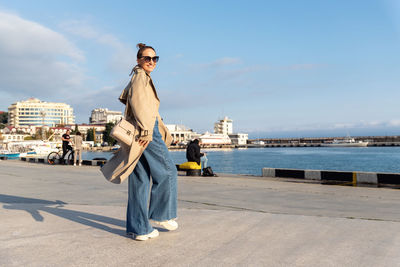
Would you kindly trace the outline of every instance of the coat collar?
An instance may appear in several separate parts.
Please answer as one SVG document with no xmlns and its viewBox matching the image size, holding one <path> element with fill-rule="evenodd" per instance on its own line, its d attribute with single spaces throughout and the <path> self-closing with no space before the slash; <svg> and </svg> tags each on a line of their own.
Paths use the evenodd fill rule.
<svg viewBox="0 0 400 267">
<path fill-rule="evenodd" d="M 143 72 L 150 78 L 151 78 L 150 73 L 149 75 L 146 71 L 145 72 L 143 68 L 138 65 L 136 65 L 132 70 L 129 76 L 130 76 L 134 73 Z"/>
<path fill-rule="evenodd" d="M 154 92 L 156 98 L 159 102 L 159 99 L 154 85 L 150 75 L 145 71 L 138 65 L 136 65 L 132 70 L 130 75 L 134 74 L 133 73 L 137 74 L 140 72 L 144 72 L 147 76 L 149 79 L 150 84 Z M 129 89 L 131 85 L 131 83 L 129 83 L 123 91 L 120 96 L 119 99 L 123 104 L 126 104 L 129 92 Z"/>
</svg>

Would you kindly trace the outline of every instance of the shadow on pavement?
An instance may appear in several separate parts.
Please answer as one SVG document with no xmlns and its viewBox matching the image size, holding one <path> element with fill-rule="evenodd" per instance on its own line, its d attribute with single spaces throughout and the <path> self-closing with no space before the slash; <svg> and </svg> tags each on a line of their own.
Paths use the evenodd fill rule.
<svg viewBox="0 0 400 267">
<path fill-rule="evenodd" d="M 44 221 L 44 218 L 40 212 L 46 212 L 71 221 L 83 224 L 84 225 L 95 228 L 126 237 L 125 230 L 117 228 L 110 227 L 104 224 L 113 225 L 121 228 L 125 228 L 125 222 L 121 220 L 113 218 L 75 210 L 65 209 L 64 206 L 65 202 L 59 200 L 51 201 L 40 199 L 30 198 L 8 195 L 0 194 L 0 203 L 4 203 L 3 208 L 11 210 L 23 210 L 31 214 L 32 217 L 37 221 Z M 23 205 L 25 204 L 31 204 L 29 205 Z"/>
</svg>

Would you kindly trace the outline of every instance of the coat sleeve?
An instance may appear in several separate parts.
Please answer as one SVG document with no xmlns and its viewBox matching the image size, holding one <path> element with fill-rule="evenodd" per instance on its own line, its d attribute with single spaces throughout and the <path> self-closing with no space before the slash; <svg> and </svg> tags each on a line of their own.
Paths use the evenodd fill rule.
<svg viewBox="0 0 400 267">
<path fill-rule="evenodd" d="M 146 86 L 148 82 L 147 80 L 146 73 L 140 72 L 133 76 L 131 83 L 131 88 L 129 100 L 130 109 L 135 118 L 137 125 L 140 129 L 139 137 L 141 140 L 152 141 L 152 137 L 151 133 L 154 126 L 155 121 L 157 112 L 155 111 L 156 107 L 149 106 L 148 104 L 154 102 L 151 100 L 155 97 L 153 90 L 149 90 L 150 87 Z"/>
<path fill-rule="evenodd" d="M 195 155 L 196 159 L 199 159 L 203 156 L 205 155 L 202 153 L 200 153 L 200 147 L 198 146 L 196 146 Z"/>
<path fill-rule="evenodd" d="M 171 145 L 171 144 L 173 140 L 173 139 L 169 130 L 165 125 L 163 121 L 159 115 L 157 117 L 159 122 L 159 126 L 161 126 L 165 133 L 165 136 L 164 134 L 163 139 L 165 143 L 167 146 Z"/>
</svg>

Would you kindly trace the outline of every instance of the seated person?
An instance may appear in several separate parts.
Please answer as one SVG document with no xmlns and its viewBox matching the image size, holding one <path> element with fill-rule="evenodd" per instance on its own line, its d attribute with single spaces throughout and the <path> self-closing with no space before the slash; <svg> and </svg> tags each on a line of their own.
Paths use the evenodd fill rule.
<svg viewBox="0 0 400 267">
<path fill-rule="evenodd" d="M 200 165 L 201 162 L 201 166 L 203 169 L 207 167 L 207 164 L 208 160 L 206 156 L 206 153 L 200 153 L 199 139 L 196 139 L 192 141 L 188 145 L 186 153 L 186 157 L 189 162 L 195 162 Z"/>
</svg>

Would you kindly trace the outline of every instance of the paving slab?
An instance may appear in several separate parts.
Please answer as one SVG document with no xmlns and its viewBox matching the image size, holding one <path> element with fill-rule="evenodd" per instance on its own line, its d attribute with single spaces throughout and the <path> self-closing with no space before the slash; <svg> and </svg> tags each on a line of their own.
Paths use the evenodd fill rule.
<svg viewBox="0 0 400 267">
<path fill-rule="evenodd" d="M 96 167 L 53 166 L 13 161 L 0 161 L 0 266 L 400 266 L 400 211 L 398 207 L 400 191 L 395 189 L 330 186 L 314 183 L 297 183 L 293 180 L 283 180 L 235 175 L 224 175 L 208 178 L 179 176 L 178 181 L 178 221 L 180 226 L 177 231 L 170 232 L 160 229 L 160 237 L 144 242 L 135 241 L 125 234 L 125 219 L 127 195 L 127 183 L 116 185 L 107 182 Z"/>
</svg>

